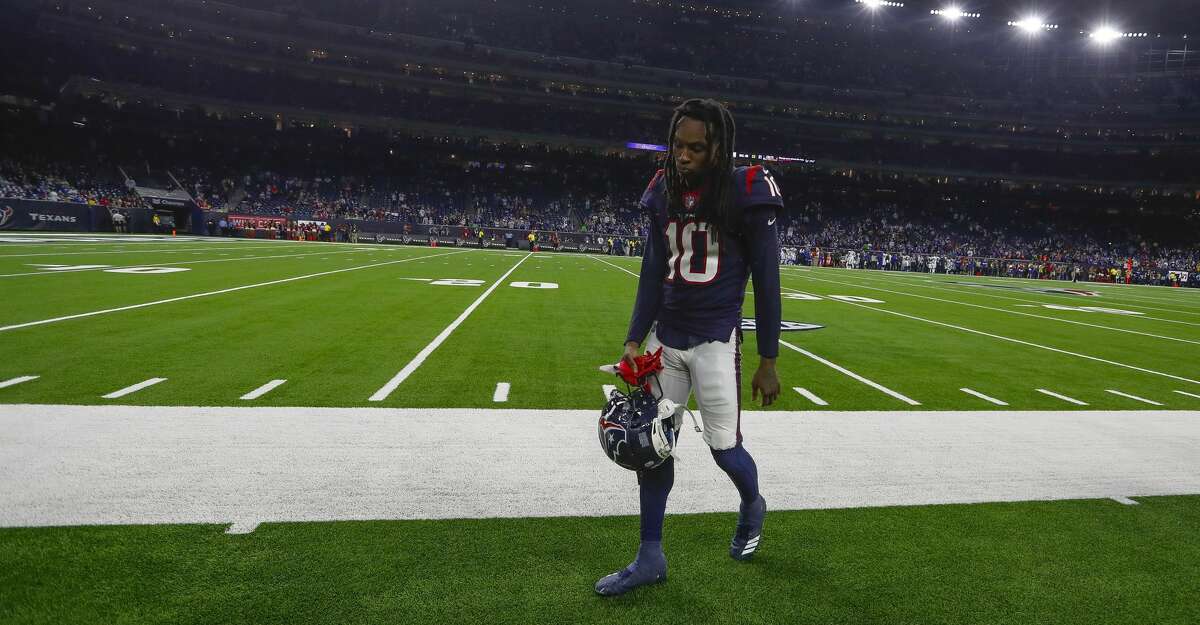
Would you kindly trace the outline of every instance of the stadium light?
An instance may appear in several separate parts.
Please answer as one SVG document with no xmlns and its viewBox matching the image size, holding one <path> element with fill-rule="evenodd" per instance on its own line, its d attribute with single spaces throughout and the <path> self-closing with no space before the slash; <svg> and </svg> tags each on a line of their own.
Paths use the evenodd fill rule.
<svg viewBox="0 0 1200 625">
<path fill-rule="evenodd" d="M 1105 25 L 1097 28 L 1089 34 L 1089 38 L 1101 45 L 1106 45 L 1114 41 L 1123 37 L 1123 33 L 1116 29 L 1110 26 Z"/>
<path fill-rule="evenodd" d="M 1017 21 L 1009 21 L 1007 25 L 1015 27 L 1024 32 L 1031 35 L 1043 30 L 1051 30 L 1058 29 L 1058 25 L 1045 23 L 1040 16 L 1029 16 Z"/>
<path fill-rule="evenodd" d="M 981 18 L 981 13 L 964 12 L 961 8 L 952 5 L 943 9 L 936 9 L 929 11 L 933 15 L 939 15 L 948 21 L 955 22 L 963 18 Z"/>
<path fill-rule="evenodd" d="M 863 5 L 870 10 L 876 10 L 882 7 L 902 7 L 905 5 L 901 2 L 897 2 L 890 0 L 855 0 L 855 2 Z"/>
</svg>

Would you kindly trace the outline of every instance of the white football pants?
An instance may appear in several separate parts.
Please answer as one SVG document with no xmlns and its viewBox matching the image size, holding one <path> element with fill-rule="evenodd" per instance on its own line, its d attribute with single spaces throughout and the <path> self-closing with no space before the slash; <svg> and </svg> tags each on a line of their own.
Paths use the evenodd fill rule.
<svg viewBox="0 0 1200 625">
<path fill-rule="evenodd" d="M 662 346 L 662 362 L 664 369 L 658 376 L 664 397 L 684 406 L 694 390 L 703 425 L 703 439 L 710 448 L 720 450 L 733 448 L 741 441 L 740 424 L 740 353 L 741 337 L 739 329 L 735 327 L 728 342 L 711 341 L 683 350 L 663 345 L 653 330 L 650 335 L 644 349 L 652 353 Z M 658 391 L 652 383 L 651 390 Z M 683 423 L 676 423 L 677 428 Z"/>
</svg>

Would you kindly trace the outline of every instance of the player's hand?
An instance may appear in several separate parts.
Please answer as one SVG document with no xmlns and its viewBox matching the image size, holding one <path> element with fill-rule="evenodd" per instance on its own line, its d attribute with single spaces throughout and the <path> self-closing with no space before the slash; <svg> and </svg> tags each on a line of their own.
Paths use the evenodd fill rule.
<svg viewBox="0 0 1200 625">
<path fill-rule="evenodd" d="M 780 390 L 780 384 L 775 366 L 775 360 L 763 358 L 752 379 L 752 398 L 756 400 L 761 393 L 763 407 L 770 406 L 778 397 Z"/>
<path fill-rule="evenodd" d="M 636 371 L 637 369 L 634 359 L 640 355 L 639 343 L 634 341 L 630 341 L 625 344 L 624 352 L 621 359 L 621 360 L 628 363 L 628 365 L 632 371 Z"/>
</svg>

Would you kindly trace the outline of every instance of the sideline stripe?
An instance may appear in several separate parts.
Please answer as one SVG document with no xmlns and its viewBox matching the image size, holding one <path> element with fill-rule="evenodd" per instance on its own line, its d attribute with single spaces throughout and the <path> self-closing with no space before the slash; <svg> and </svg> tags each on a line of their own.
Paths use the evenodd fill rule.
<svg viewBox="0 0 1200 625">
<path fill-rule="evenodd" d="M 425 255 L 397 260 L 326 271 L 270 281 L 193 294 L 138 304 L 46 319 L 0 327 L 0 332 L 105 314 L 142 308 L 198 298 L 228 293 L 260 287 L 286 283 L 316 277 L 413 261 L 454 254 L 464 253 L 469 250 L 458 251 L 439 254 Z"/>
<path fill-rule="evenodd" d="M 1162 406 L 1162 403 L 1137 396 L 1112 389 L 1104 389 L 1109 393 L 1138 401 L 1152 405 L 1158 406 Z"/>
<path fill-rule="evenodd" d="M 21 376 L 0 382 L 0 388 L 5 388 L 36 379 L 41 376 L 33 375 L 31 376 Z"/>
<path fill-rule="evenodd" d="M 528 253 L 514 264 L 510 269 L 497 280 L 424 348 L 390 380 L 382 387 L 369 397 L 369 401 L 383 401 L 408 377 L 419 367 L 432 352 L 436 350 L 464 320 L 501 284 L 524 262 L 533 254 Z"/>
<path fill-rule="evenodd" d="M 275 379 L 251 391 L 240 397 L 241 400 L 253 400 L 258 398 L 288 381 L 285 379 Z"/>
<path fill-rule="evenodd" d="M 104 399 L 113 399 L 125 396 L 167 380 L 167 378 L 157 378 L 152 378 L 110 393 L 102 396 Z"/>
<path fill-rule="evenodd" d="M 1174 390 L 1175 393 L 1195 398 L 1200 399 L 1200 395 L 1178 390 Z"/>
<path fill-rule="evenodd" d="M 1109 498 L 1116 502 L 1126 505 L 1139 505 L 1139 502 L 1127 497 L 1121 496 L 1114 496 Z"/>
<path fill-rule="evenodd" d="M 960 388 L 959 390 L 963 392 L 1000 406 L 1008 406 L 1009 404 L 1000 400 L 989 396 L 969 388 Z"/>
<path fill-rule="evenodd" d="M 916 316 L 896 311 L 844 300 L 832 300 L 850 305 L 887 314 L 895 315 L 913 320 L 940 326 L 1045 350 L 1103 363 L 1199 385 L 1200 381 L 1176 375 L 1127 364 L 1031 342 L 1020 339 L 994 334 L 966 327 Z M 786 287 L 781 287 L 792 291 Z"/>
<path fill-rule="evenodd" d="M 815 404 L 821 406 L 827 406 L 828 403 L 807 389 L 800 387 L 793 387 L 796 392 L 808 399 Z"/>
<path fill-rule="evenodd" d="M 1088 404 L 1082 401 L 1063 395 L 1045 389 L 1037 388 L 1036 391 L 1052 397 L 1078 405 L 1086 406 Z"/>
<path fill-rule="evenodd" d="M 507 402 L 510 389 L 510 383 L 504 382 L 498 382 L 493 395 L 493 402 Z"/>
<path fill-rule="evenodd" d="M 807 356 L 856 380 L 912 406 L 918 406 L 922 404 L 904 395 L 863 377 L 853 372 L 799 347 L 780 339 L 779 343 L 797 352 Z"/>
</svg>

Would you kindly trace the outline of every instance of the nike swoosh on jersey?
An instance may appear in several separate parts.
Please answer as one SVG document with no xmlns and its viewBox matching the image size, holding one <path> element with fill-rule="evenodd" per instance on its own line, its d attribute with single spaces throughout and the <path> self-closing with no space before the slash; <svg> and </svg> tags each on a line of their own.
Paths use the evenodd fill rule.
<svg viewBox="0 0 1200 625">
<path fill-rule="evenodd" d="M 777 218 L 776 217 L 772 217 L 768 222 L 767 221 L 768 225 L 773 225 L 775 222 Z"/>
</svg>

